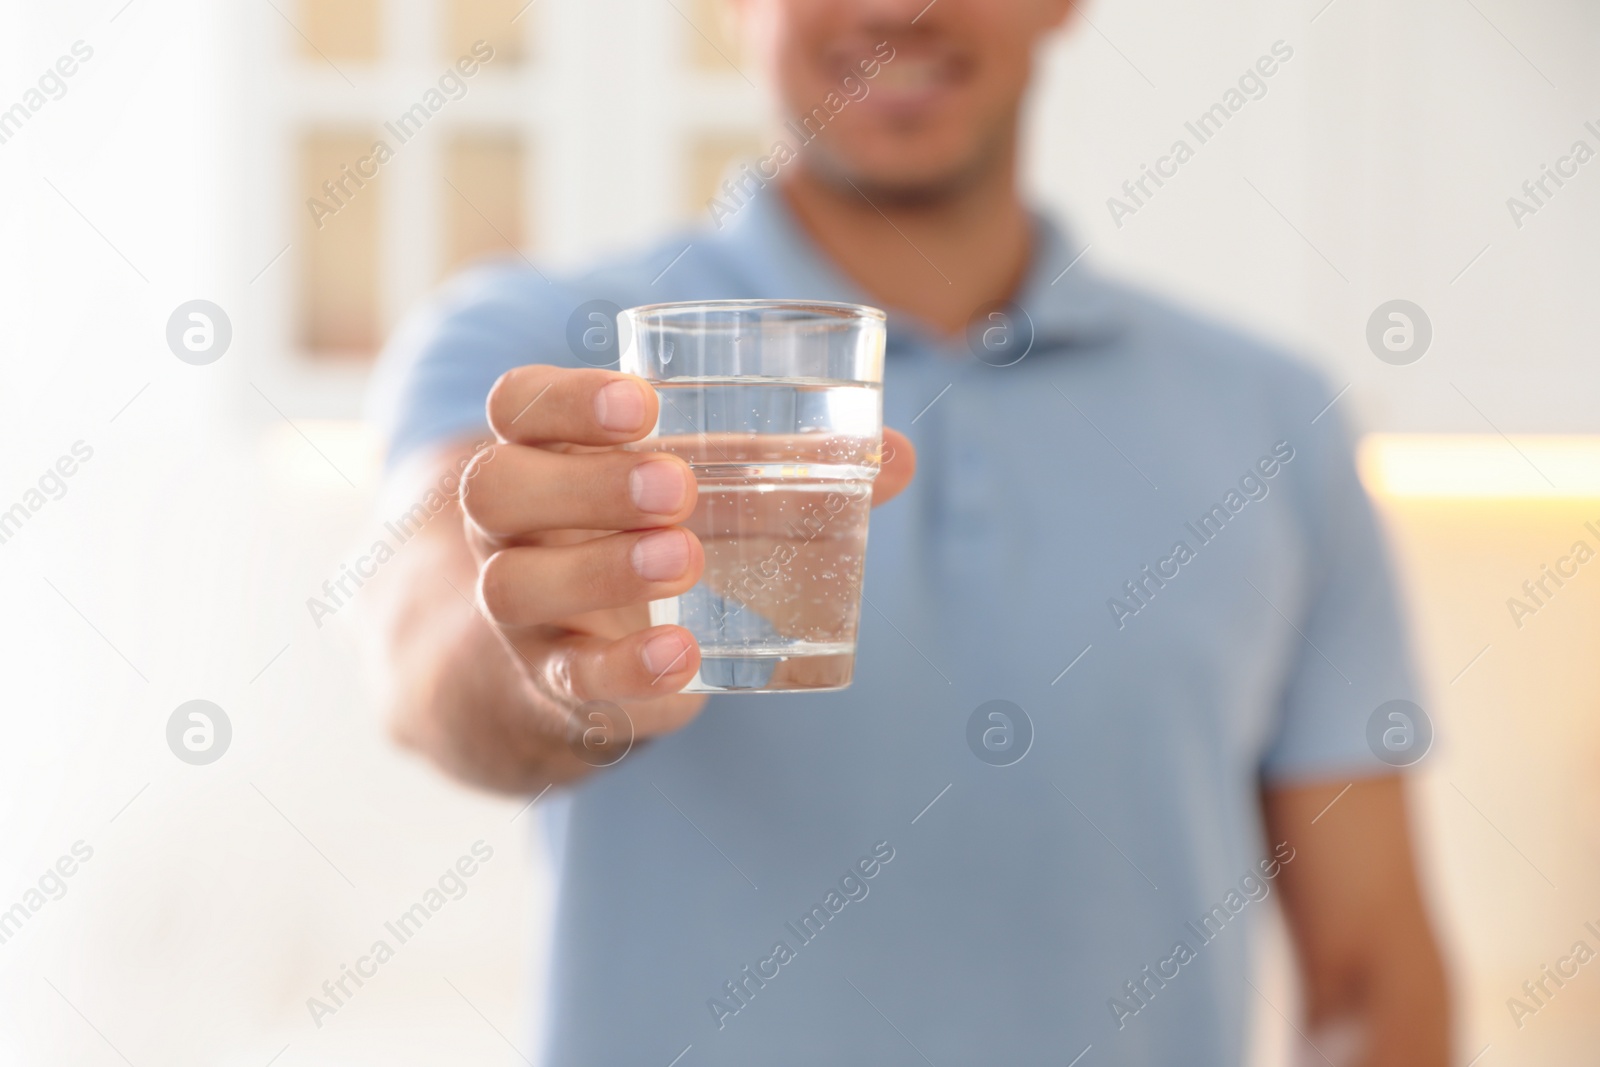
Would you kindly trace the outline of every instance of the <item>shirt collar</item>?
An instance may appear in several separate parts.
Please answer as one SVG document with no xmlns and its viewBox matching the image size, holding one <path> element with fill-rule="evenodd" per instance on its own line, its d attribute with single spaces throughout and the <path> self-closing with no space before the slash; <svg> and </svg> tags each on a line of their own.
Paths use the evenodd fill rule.
<svg viewBox="0 0 1600 1067">
<path fill-rule="evenodd" d="M 1083 260 L 1088 248 L 1078 246 L 1064 228 L 1037 210 L 1031 213 L 1035 240 L 1032 260 L 1012 305 L 1021 310 L 1033 332 L 1033 351 L 1094 345 L 1111 340 L 1123 328 L 1125 315 L 1113 287 L 1093 273 Z M 835 267 L 804 230 L 775 187 L 767 187 L 742 204 L 713 235 L 757 297 L 814 299 L 869 304 L 874 301 Z M 910 313 L 886 307 L 889 321 L 889 353 L 961 345 L 942 337 Z"/>
</svg>

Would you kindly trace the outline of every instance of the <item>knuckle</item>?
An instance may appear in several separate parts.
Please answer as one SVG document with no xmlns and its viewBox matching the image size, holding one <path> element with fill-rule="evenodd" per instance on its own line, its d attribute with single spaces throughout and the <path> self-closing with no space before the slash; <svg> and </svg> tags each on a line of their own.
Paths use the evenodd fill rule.
<svg viewBox="0 0 1600 1067">
<path fill-rule="evenodd" d="M 597 683 L 615 676 L 616 672 L 610 669 L 605 649 L 601 647 L 587 646 L 575 648 L 566 648 L 560 653 L 561 677 L 566 692 L 572 700 L 579 703 L 601 698 L 605 692 L 605 687 Z"/>
<path fill-rule="evenodd" d="M 483 477 L 487 467 L 496 458 L 498 446 L 490 445 L 481 449 L 472 456 L 461 475 L 458 498 L 464 511 L 477 522 L 486 515 L 489 502 L 486 498 L 492 494 L 488 492 L 487 478 Z"/>
<path fill-rule="evenodd" d="M 514 368 L 503 373 L 492 386 L 486 399 L 486 412 L 492 429 L 498 433 L 502 431 L 505 411 L 509 404 L 508 396 L 515 389 L 521 368 Z"/>
<path fill-rule="evenodd" d="M 532 386 L 535 379 L 551 369 L 534 363 L 510 369 L 502 374 L 490 389 L 486 403 L 486 411 L 491 427 L 499 437 L 508 438 L 514 422 L 524 401 L 520 399 Z"/>
<path fill-rule="evenodd" d="M 494 553 L 487 558 L 480 569 L 478 581 L 478 599 L 485 613 L 497 623 L 503 623 L 512 616 L 517 601 L 513 562 L 507 550 Z"/>
</svg>

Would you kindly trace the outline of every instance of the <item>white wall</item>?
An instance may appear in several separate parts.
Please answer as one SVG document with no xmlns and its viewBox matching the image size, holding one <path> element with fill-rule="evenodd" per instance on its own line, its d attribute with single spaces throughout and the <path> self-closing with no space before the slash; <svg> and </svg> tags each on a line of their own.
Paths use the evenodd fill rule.
<svg viewBox="0 0 1600 1067">
<path fill-rule="evenodd" d="M 1083 25 L 1051 55 L 1049 77 L 1034 118 L 1033 185 L 1073 220 L 1100 264 L 1256 326 L 1314 356 L 1338 384 L 1355 381 L 1351 396 L 1369 427 L 1400 430 L 1491 431 L 1463 393 L 1505 432 L 1600 429 L 1600 367 L 1583 324 L 1600 281 L 1594 234 L 1600 222 L 1600 161 L 1587 167 L 1518 231 L 1504 201 L 1581 137 L 1600 151 L 1600 136 L 1582 129 L 1587 119 L 1600 126 L 1600 77 L 1592 58 L 1600 37 L 1600 8 L 1576 0 L 1517 4 L 1494 0 L 1349 0 L 1266 3 L 1181 5 L 1095 0 Z M 1268 96 L 1247 106 L 1137 215 L 1114 227 L 1105 200 L 1279 38 L 1296 54 L 1271 80 Z M 1363 341 L 1366 318 L 1378 304 L 1397 297 L 1418 302 L 1434 320 L 1434 347 L 1412 367 L 1392 367 L 1375 360 Z M 1245 183 L 1249 180 L 1303 233 L 1303 239 Z M 1457 281 L 1457 275 L 1487 245 L 1489 250 Z"/>
</svg>

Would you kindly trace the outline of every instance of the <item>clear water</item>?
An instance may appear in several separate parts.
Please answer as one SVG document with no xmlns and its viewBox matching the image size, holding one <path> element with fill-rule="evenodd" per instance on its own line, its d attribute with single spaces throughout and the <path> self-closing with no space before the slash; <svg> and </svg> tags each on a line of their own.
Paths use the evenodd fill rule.
<svg viewBox="0 0 1600 1067">
<path fill-rule="evenodd" d="M 881 395 L 879 387 L 808 379 L 728 378 L 655 382 L 661 401 L 657 434 L 636 447 L 679 454 L 693 466 L 699 490 L 697 509 L 684 525 L 701 539 L 707 562 L 702 580 L 681 597 L 651 603 L 651 624 L 674 623 L 688 628 L 701 644 L 702 666 L 687 691 L 834 689 L 848 685 L 853 668 L 872 481 L 881 460 Z"/>
</svg>

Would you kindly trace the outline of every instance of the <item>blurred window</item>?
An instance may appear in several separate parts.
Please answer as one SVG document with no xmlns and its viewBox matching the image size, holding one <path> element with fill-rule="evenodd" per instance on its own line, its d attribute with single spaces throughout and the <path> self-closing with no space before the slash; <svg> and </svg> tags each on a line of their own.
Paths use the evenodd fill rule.
<svg viewBox="0 0 1600 1067">
<path fill-rule="evenodd" d="M 441 58 L 448 60 L 470 54 L 474 43 L 481 40 L 494 47 L 493 67 L 517 65 L 526 59 L 522 27 L 527 18 L 530 0 L 449 0 L 445 5 Z"/>
<path fill-rule="evenodd" d="M 325 58 L 335 63 L 344 60 L 375 63 L 381 53 L 381 0 L 301 0 L 292 12 L 300 53 L 306 59 Z"/>
<path fill-rule="evenodd" d="M 693 137 L 688 147 L 688 173 L 685 188 L 688 198 L 683 210 L 686 215 L 697 218 L 704 217 L 711 199 L 718 195 L 723 181 L 733 174 L 733 168 L 743 162 L 755 163 L 771 146 L 764 146 L 754 133 L 704 133 Z"/>
<path fill-rule="evenodd" d="M 523 198 L 524 149 L 520 139 L 511 133 L 473 132 L 456 135 L 447 146 L 441 192 L 445 225 L 444 269 L 446 273 L 474 259 L 494 255 L 515 255 L 525 242 Z"/>
<path fill-rule="evenodd" d="M 301 304 L 298 341 L 304 350 L 318 357 L 366 356 L 375 351 L 380 341 L 379 288 L 381 181 L 361 178 L 379 133 L 375 130 L 317 130 L 306 133 L 300 143 L 300 239 L 295 242 L 299 252 Z"/>
<path fill-rule="evenodd" d="M 547 241 L 558 255 L 571 250 L 575 238 L 559 221 L 595 207 L 570 202 L 601 195 L 580 179 L 575 189 L 568 169 L 583 166 L 578 155 L 551 158 L 536 147 L 584 144 L 624 128 L 601 98 L 560 99 L 550 80 L 567 76 L 544 63 L 562 43 L 543 44 L 550 34 L 589 32 L 590 21 L 552 15 L 551 3 L 533 0 L 274 0 L 273 8 L 294 26 L 281 33 L 284 84 L 271 87 L 267 116 L 284 138 L 261 163 L 272 183 L 263 194 L 296 220 L 278 241 L 292 250 L 284 255 L 287 355 L 331 364 L 372 359 L 399 315 L 416 304 L 440 278 L 478 258 L 524 253 L 531 257 Z M 677 219 L 702 219 L 731 167 L 768 151 L 735 65 L 745 65 L 729 0 L 676 0 L 648 20 L 650 37 L 634 39 L 618 27 L 614 62 L 630 63 L 648 49 L 663 98 L 707 99 L 707 104 L 668 118 L 661 160 L 675 160 L 679 172 L 661 177 L 664 200 L 628 206 L 660 226 Z M 481 40 L 495 50 L 460 91 L 438 92 L 439 78 Z M 390 153 L 378 166 L 358 167 L 382 138 Z M 418 115 L 422 106 L 430 117 L 393 129 L 401 115 Z M 674 55 L 661 56 L 663 28 Z"/>
<path fill-rule="evenodd" d="M 690 57 L 694 66 L 711 72 L 730 72 L 743 62 L 728 0 L 694 0 L 678 8 L 693 24 L 684 28 L 690 40 Z"/>
</svg>

